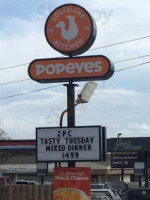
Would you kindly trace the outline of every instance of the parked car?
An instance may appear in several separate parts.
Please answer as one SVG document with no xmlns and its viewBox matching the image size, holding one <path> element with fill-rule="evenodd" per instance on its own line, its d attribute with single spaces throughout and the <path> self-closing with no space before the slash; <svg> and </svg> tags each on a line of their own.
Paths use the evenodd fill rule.
<svg viewBox="0 0 150 200">
<path fill-rule="evenodd" d="M 113 192 L 111 189 L 91 189 L 91 200 L 121 200 L 121 198 L 118 194 Z"/>
<path fill-rule="evenodd" d="M 112 190 L 115 195 L 117 200 L 121 200 L 122 199 L 120 193 L 116 190 Z"/>
<path fill-rule="evenodd" d="M 26 179 L 22 179 L 24 180 L 19 180 L 15 181 L 15 184 L 22 184 L 31 185 L 35 185 L 35 181 L 30 180 Z"/>
<path fill-rule="evenodd" d="M 115 189 L 119 192 L 121 192 L 123 188 L 127 187 L 126 186 L 126 183 L 121 181 L 114 181 L 110 183 L 110 185 L 111 189 Z"/>
<path fill-rule="evenodd" d="M 121 197 L 122 197 L 127 193 L 128 189 L 129 189 L 128 184 L 124 183 L 126 182 L 118 181 L 112 181 L 114 182 L 109 182 L 105 183 L 105 187 L 106 189 L 110 189 L 114 191 L 116 192 L 114 193 L 116 193 Z"/>
</svg>

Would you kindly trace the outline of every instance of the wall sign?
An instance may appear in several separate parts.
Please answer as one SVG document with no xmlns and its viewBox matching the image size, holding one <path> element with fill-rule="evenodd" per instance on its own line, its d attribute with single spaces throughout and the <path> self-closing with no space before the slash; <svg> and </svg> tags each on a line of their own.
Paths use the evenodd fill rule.
<svg viewBox="0 0 150 200">
<path fill-rule="evenodd" d="M 47 19 L 45 26 L 45 35 L 48 42 L 51 46 L 53 48 L 63 54 L 73 56 L 81 54 L 88 50 L 92 45 L 95 40 L 97 31 L 96 26 L 94 20 L 86 10 L 80 6 L 75 4 L 66 4 L 57 8 L 51 13 Z"/>
<path fill-rule="evenodd" d="M 98 126 L 94 126 L 92 127 L 86 127 L 64 128 L 38 128 L 36 129 L 37 161 L 40 162 L 52 161 L 56 162 L 61 161 L 65 162 L 72 161 L 90 161 L 99 160 L 99 161 L 104 159 L 104 152 L 102 151 L 107 151 L 103 149 L 104 137 L 102 133 L 102 127 Z"/>
<path fill-rule="evenodd" d="M 113 64 L 109 59 L 104 56 L 98 55 L 100 56 L 93 56 L 69 58 L 46 59 L 39 59 L 35 60 L 31 63 L 29 67 L 28 72 L 31 78 L 36 81 L 41 83 L 45 83 L 64 82 L 69 81 L 70 79 L 74 81 L 78 81 L 99 80 L 104 80 L 108 79 L 112 76 L 114 72 L 114 68 Z"/>
<path fill-rule="evenodd" d="M 111 168 L 118 168 L 116 169 L 120 168 L 129 169 L 134 169 L 134 163 L 137 162 L 138 162 L 139 158 L 139 153 L 137 152 L 112 152 L 111 157 Z"/>
<path fill-rule="evenodd" d="M 141 138 L 134 137 L 136 138 L 114 138 L 108 139 L 108 152 L 113 152 L 117 151 L 121 152 L 126 151 L 124 152 L 130 151 L 134 151 L 132 152 L 139 151 L 149 151 L 150 149 L 150 144 L 149 146 L 150 138 L 140 137 Z"/>
</svg>

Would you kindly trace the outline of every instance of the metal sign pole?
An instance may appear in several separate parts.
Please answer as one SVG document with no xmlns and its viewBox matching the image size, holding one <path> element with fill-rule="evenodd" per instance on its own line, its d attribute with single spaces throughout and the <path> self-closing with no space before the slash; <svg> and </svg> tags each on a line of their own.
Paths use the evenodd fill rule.
<svg viewBox="0 0 150 200">
<path fill-rule="evenodd" d="M 75 89 L 74 91 L 75 86 L 76 85 L 72 84 L 72 82 L 69 82 L 68 86 L 67 84 L 67 111 L 68 109 L 67 121 L 68 127 L 74 127 L 75 125 Z"/>
<path fill-rule="evenodd" d="M 41 176 L 41 185 L 44 185 L 44 176 Z"/>
<path fill-rule="evenodd" d="M 70 81 L 69 84 L 65 84 L 65 85 L 67 88 L 67 121 L 68 127 L 75 127 L 75 86 L 77 86 L 77 85 L 72 83 L 72 81 Z M 75 167 L 75 163 L 74 161 L 70 161 L 69 163 L 68 161 L 68 167 Z"/>
<path fill-rule="evenodd" d="M 124 182 L 124 168 L 121 168 L 121 181 Z"/>
<path fill-rule="evenodd" d="M 146 187 L 148 187 L 148 152 L 146 150 L 145 155 L 145 173 L 146 183 Z"/>
</svg>

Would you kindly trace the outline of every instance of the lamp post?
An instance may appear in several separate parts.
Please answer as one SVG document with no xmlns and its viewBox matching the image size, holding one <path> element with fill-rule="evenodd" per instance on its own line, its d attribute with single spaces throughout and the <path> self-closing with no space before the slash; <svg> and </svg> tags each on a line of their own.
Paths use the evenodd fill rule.
<svg viewBox="0 0 150 200">
<path fill-rule="evenodd" d="M 75 89 L 76 84 L 72 84 L 72 82 L 69 82 L 69 84 L 65 84 L 65 85 L 67 88 L 67 109 L 62 112 L 60 118 L 60 127 L 64 126 L 63 125 L 63 118 L 65 113 L 69 114 L 68 115 L 67 120 L 68 127 L 74 127 L 75 125 L 75 106 L 79 105 L 81 103 L 88 103 L 97 86 L 98 85 L 94 82 L 90 82 L 86 83 L 80 94 L 79 94 L 77 99 L 76 101 L 74 100 L 75 92 L 74 87 Z M 75 167 L 75 162 L 68 162 L 68 167 Z M 60 166 L 60 163 L 59 164 Z"/>
<path fill-rule="evenodd" d="M 86 83 L 80 94 L 79 93 L 78 97 L 75 102 L 74 107 L 75 107 L 80 104 L 87 103 L 88 103 L 91 97 L 94 92 L 95 88 L 96 90 L 97 84 L 94 82 L 89 82 L 87 83 Z M 63 125 L 63 118 L 66 112 L 67 114 L 69 109 L 68 107 L 67 109 L 62 112 L 60 118 L 60 127 L 64 126 Z"/>
<path fill-rule="evenodd" d="M 122 160 L 123 164 L 121 168 L 121 181 L 124 182 L 124 159 L 123 162 Z M 122 134 L 123 133 L 118 133 L 117 136 L 118 140 Z"/>
</svg>

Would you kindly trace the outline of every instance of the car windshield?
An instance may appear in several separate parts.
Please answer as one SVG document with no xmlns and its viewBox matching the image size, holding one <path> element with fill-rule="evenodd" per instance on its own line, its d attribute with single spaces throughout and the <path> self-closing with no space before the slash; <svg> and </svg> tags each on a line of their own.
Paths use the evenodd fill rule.
<svg viewBox="0 0 150 200">
<path fill-rule="evenodd" d="M 108 200 L 106 199 L 111 200 L 112 200 L 112 198 L 109 192 L 107 191 L 92 191 L 91 194 L 91 200 L 103 200 L 102 196 L 103 197 L 108 197 L 103 199 L 105 199 Z"/>
</svg>

